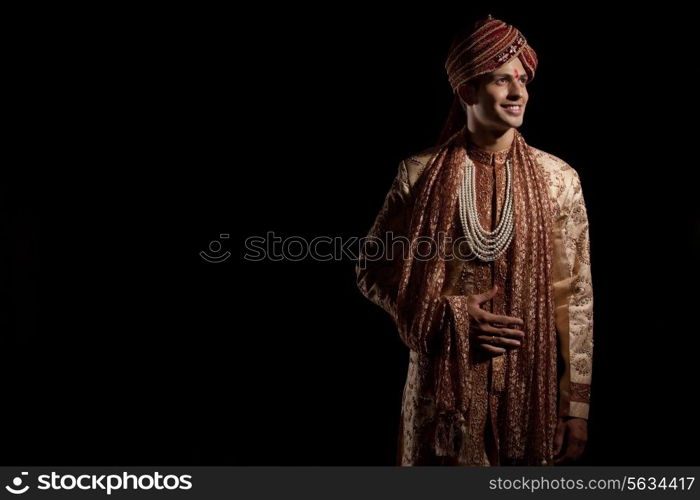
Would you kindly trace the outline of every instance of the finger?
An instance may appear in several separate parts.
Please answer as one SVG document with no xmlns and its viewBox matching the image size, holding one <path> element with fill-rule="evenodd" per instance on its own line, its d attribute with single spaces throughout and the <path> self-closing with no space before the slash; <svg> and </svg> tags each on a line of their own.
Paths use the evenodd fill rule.
<svg viewBox="0 0 700 500">
<path fill-rule="evenodd" d="M 490 344 L 517 347 L 521 345 L 520 341 L 513 339 L 495 336 L 485 335 L 481 335 L 476 337 L 479 341 Z"/>
<path fill-rule="evenodd" d="M 509 325 L 511 324 L 520 326 L 524 326 L 524 321 L 520 318 L 512 316 L 500 315 L 496 314 L 486 311 L 484 311 L 483 317 L 490 323 L 498 323 L 504 325 Z"/>
<path fill-rule="evenodd" d="M 511 348 L 520 347 L 521 343 L 517 340 L 494 336 L 488 335 L 481 335 L 476 337 L 480 342 L 496 346 L 502 346 L 507 348 Z"/>
<path fill-rule="evenodd" d="M 504 323 L 497 321 L 484 321 L 484 323 L 487 323 L 497 328 L 504 328 L 515 329 L 519 331 L 523 331 L 518 328 L 520 326 L 519 325 L 511 323 Z"/>
<path fill-rule="evenodd" d="M 567 465 L 571 463 L 573 459 L 570 453 L 572 450 L 572 446 L 569 441 L 566 445 L 566 452 L 562 455 L 554 459 L 554 465 Z M 565 439 L 566 442 L 570 440 Z"/>
<path fill-rule="evenodd" d="M 568 440 L 566 452 L 564 456 L 559 458 L 559 464 L 564 465 L 571 463 L 580 457 L 582 453 L 582 449 L 580 449 L 580 441 L 574 438 Z"/>
<path fill-rule="evenodd" d="M 507 349 L 497 347 L 487 344 L 479 344 L 479 347 L 483 350 L 484 350 L 493 355 L 500 355 L 505 353 Z"/>
<path fill-rule="evenodd" d="M 494 297 L 498 289 L 498 285 L 494 284 L 493 287 L 485 292 L 478 294 L 473 295 L 473 296 L 477 301 L 480 304 L 489 300 Z"/>
<path fill-rule="evenodd" d="M 525 333 L 520 330 L 504 328 L 497 328 L 489 324 L 483 324 L 479 325 L 478 329 L 491 335 L 507 337 L 515 337 L 521 339 L 525 338 Z"/>
<path fill-rule="evenodd" d="M 558 424 L 554 440 L 554 457 L 559 456 L 562 450 L 562 446 L 564 441 L 566 426 L 562 424 Z"/>
<path fill-rule="evenodd" d="M 576 460 L 580 459 L 583 454 L 585 450 L 585 442 L 580 440 L 575 440 L 572 444 L 571 450 L 567 454 L 573 459 L 571 460 Z"/>
<path fill-rule="evenodd" d="M 524 331 L 515 329 L 507 328 L 500 328 L 498 329 L 500 336 L 511 337 L 515 337 L 520 339 L 524 339 L 525 335 Z"/>
</svg>

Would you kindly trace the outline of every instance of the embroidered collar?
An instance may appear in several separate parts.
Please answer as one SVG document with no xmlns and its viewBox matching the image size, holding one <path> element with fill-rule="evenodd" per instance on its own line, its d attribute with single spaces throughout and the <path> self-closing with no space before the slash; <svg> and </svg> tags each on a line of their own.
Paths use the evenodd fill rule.
<svg viewBox="0 0 700 500">
<path fill-rule="evenodd" d="M 492 152 L 494 151 L 488 151 L 468 141 L 467 148 L 467 153 L 472 160 L 489 166 L 501 165 L 505 164 L 511 150 L 511 147 L 503 150 Z"/>
</svg>

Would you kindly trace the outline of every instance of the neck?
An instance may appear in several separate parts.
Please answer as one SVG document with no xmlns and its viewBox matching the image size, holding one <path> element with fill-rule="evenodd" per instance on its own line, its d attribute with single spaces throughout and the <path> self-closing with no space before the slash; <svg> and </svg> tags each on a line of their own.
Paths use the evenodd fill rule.
<svg viewBox="0 0 700 500">
<path fill-rule="evenodd" d="M 497 131 L 480 129 L 470 124 L 467 128 L 467 135 L 469 140 L 478 147 L 486 151 L 493 152 L 501 151 L 510 148 L 515 136 L 515 129 L 511 127 L 505 131 Z"/>
</svg>

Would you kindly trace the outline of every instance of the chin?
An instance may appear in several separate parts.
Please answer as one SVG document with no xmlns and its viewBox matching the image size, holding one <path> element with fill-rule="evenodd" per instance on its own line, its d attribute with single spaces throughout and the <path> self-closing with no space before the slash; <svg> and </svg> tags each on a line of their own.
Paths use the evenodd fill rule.
<svg viewBox="0 0 700 500">
<path fill-rule="evenodd" d="M 502 129 L 504 133 L 512 128 L 518 128 L 522 125 L 523 121 L 504 121 L 500 124 Z"/>
<path fill-rule="evenodd" d="M 522 126 L 523 122 L 523 117 L 502 116 L 501 119 L 501 124 L 507 128 L 516 128 Z"/>
<path fill-rule="evenodd" d="M 518 120 L 513 120 L 509 122 L 509 125 L 514 128 L 518 128 L 521 126 L 522 126 L 524 120 L 522 119 L 516 119 Z"/>
</svg>

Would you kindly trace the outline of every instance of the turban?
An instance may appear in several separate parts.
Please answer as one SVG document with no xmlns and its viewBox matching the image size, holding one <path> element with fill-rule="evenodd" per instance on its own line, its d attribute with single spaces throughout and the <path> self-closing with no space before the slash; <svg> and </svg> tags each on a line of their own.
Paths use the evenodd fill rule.
<svg viewBox="0 0 700 500">
<path fill-rule="evenodd" d="M 537 66 L 537 57 L 535 52 L 527 43 L 526 38 L 514 27 L 490 16 L 488 18 L 476 22 L 473 31 L 467 35 L 457 37 L 451 47 L 445 66 L 450 84 L 455 93 L 462 84 L 475 77 L 495 70 L 517 56 L 521 61 L 530 80 L 534 78 L 535 70 Z"/>
<path fill-rule="evenodd" d="M 480 20 L 476 22 L 472 31 L 457 37 L 451 46 L 445 66 L 450 84 L 455 94 L 450 111 L 438 139 L 440 145 L 464 126 L 466 117 L 457 93 L 458 88 L 471 79 L 483 74 L 492 72 L 515 57 L 519 58 L 531 82 L 534 77 L 538 61 L 535 51 L 528 45 L 526 39 L 516 28 L 501 21 L 494 19 L 490 16 L 486 19 Z"/>
</svg>

